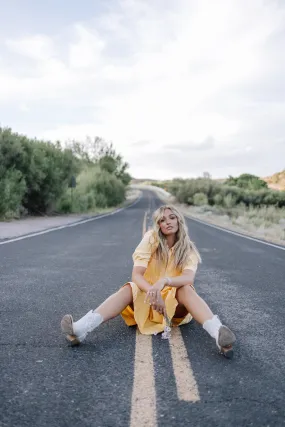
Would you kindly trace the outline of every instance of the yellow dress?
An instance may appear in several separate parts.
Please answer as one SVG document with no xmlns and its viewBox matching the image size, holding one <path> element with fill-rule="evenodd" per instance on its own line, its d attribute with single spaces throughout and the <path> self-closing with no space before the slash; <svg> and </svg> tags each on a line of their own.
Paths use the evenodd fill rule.
<svg viewBox="0 0 285 427">
<path fill-rule="evenodd" d="M 137 325 L 142 334 L 150 335 L 163 332 L 165 325 L 165 320 L 163 315 L 152 309 L 150 305 L 145 302 L 146 293 L 140 290 L 138 286 L 132 282 L 128 282 L 124 286 L 128 284 L 132 286 L 133 300 L 133 310 L 130 305 L 124 309 L 121 314 L 126 324 L 129 326 Z M 173 252 L 170 248 L 169 255 L 167 264 L 158 270 L 155 255 L 155 251 L 158 245 L 156 242 L 154 229 L 146 232 L 142 240 L 133 253 L 133 258 L 134 266 L 139 266 L 146 267 L 144 277 L 149 284 L 153 285 L 158 280 L 163 277 L 173 277 L 181 275 L 182 271 L 178 271 L 175 267 L 173 261 Z M 178 288 L 167 286 L 162 290 L 162 298 L 164 299 L 168 318 L 172 320 L 173 326 L 179 326 L 190 322 L 192 318 L 189 312 L 184 318 L 173 318 L 178 302 L 175 297 L 177 289 Z M 198 264 L 198 258 L 193 250 L 189 256 L 186 264 L 183 270 L 189 269 L 196 272 Z"/>
</svg>

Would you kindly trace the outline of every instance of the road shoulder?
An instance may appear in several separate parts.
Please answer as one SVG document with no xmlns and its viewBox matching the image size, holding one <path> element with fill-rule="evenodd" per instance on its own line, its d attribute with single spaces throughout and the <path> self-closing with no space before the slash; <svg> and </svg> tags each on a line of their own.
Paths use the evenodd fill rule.
<svg viewBox="0 0 285 427">
<path fill-rule="evenodd" d="M 63 215 L 39 217 L 29 217 L 11 221 L 0 221 L 0 241 L 4 241 L 18 237 L 27 236 L 31 234 L 62 227 L 77 223 L 103 215 L 113 213 L 120 209 L 128 207 L 140 197 L 141 192 L 138 190 L 130 193 L 124 203 L 114 208 L 107 209 L 92 213 L 84 214 L 77 214 Z"/>
</svg>

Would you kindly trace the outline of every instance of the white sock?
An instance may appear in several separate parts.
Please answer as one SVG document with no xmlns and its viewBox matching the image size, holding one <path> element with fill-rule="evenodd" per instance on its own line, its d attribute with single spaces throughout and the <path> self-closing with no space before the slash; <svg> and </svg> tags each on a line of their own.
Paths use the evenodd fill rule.
<svg viewBox="0 0 285 427">
<path fill-rule="evenodd" d="M 203 327 L 210 335 L 212 337 L 215 339 L 218 346 L 219 330 L 222 325 L 217 315 L 214 315 L 213 318 L 204 322 Z"/>
<path fill-rule="evenodd" d="M 95 312 L 91 309 L 88 313 L 76 322 L 73 322 L 73 331 L 76 336 L 80 339 L 80 341 L 84 340 L 89 332 L 91 332 L 102 323 L 104 319 L 103 318 L 100 314 Z"/>
</svg>

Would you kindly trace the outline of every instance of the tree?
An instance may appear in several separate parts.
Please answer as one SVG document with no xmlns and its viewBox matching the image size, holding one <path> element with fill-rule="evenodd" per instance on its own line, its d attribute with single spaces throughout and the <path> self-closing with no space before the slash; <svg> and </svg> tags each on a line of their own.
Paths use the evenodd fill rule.
<svg viewBox="0 0 285 427">
<path fill-rule="evenodd" d="M 234 177 L 230 176 L 226 181 L 225 184 L 232 186 L 236 186 L 240 188 L 255 190 L 263 189 L 267 189 L 268 187 L 266 182 L 262 180 L 257 176 L 250 174 L 245 174 L 247 173 L 243 174 L 238 177 Z"/>
<path fill-rule="evenodd" d="M 211 179 L 211 176 L 209 172 L 204 172 L 203 174 L 203 178 L 206 179 Z"/>
<path fill-rule="evenodd" d="M 131 176 L 126 171 L 129 166 L 127 162 L 124 162 L 122 156 L 116 152 L 114 148 L 113 143 L 106 142 L 103 138 L 99 137 L 92 138 L 88 136 L 85 141 L 81 143 L 75 141 L 71 141 L 68 145 L 71 149 L 75 156 L 83 160 L 84 162 L 98 164 L 102 170 L 114 175 L 123 182 L 124 185 L 128 185 L 131 180 Z"/>
</svg>

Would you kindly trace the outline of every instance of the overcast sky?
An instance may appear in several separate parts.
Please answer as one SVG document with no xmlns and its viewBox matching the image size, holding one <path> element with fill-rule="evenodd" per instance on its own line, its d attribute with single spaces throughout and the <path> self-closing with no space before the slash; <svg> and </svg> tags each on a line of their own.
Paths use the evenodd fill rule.
<svg viewBox="0 0 285 427">
<path fill-rule="evenodd" d="M 133 176 L 160 179 L 200 176 L 205 170 L 215 177 L 224 177 L 245 172 L 266 176 L 285 168 L 285 0 L 81 0 L 58 1 L 30 0 L 1 0 L 0 51 L 0 124 L 33 137 L 55 140 L 83 139 L 87 136 L 100 136 L 113 142 L 116 148 L 130 164 L 130 171 Z"/>
</svg>

